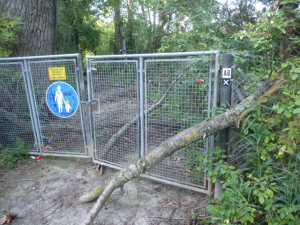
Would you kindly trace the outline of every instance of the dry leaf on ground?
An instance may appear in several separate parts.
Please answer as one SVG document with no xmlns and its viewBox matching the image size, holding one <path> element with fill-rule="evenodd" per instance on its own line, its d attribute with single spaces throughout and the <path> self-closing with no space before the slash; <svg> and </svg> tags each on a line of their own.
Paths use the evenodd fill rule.
<svg viewBox="0 0 300 225">
<path fill-rule="evenodd" d="M 4 216 L 5 217 L 0 218 L 0 225 L 7 223 L 5 224 L 11 224 L 12 220 L 16 217 L 17 217 L 17 215 L 10 212 L 8 213 Z"/>
</svg>

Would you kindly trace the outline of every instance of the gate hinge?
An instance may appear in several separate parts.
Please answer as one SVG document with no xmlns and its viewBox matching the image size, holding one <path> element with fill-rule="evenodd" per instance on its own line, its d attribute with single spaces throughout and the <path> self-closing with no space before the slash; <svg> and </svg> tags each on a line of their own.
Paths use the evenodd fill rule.
<svg viewBox="0 0 300 225">
<path fill-rule="evenodd" d="M 79 67 L 76 67 L 76 70 L 79 71 Z"/>
</svg>

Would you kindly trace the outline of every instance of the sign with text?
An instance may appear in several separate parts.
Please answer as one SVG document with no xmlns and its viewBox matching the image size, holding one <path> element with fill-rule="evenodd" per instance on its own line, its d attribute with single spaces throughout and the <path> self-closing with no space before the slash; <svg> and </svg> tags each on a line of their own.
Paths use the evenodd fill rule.
<svg viewBox="0 0 300 225">
<path fill-rule="evenodd" d="M 232 73 L 232 69 L 230 68 L 223 68 L 222 73 L 222 78 L 231 78 Z"/>
<path fill-rule="evenodd" d="M 66 80 L 66 76 L 65 67 L 49 67 L 48 69 L 49 75 L 49 79 L 52 80 Z"/>
</svg>

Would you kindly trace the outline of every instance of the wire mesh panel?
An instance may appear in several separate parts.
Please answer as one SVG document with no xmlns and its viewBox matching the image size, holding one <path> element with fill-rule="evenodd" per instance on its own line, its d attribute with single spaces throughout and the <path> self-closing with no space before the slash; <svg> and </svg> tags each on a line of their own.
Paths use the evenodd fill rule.
<svg viewBox="0 0 300 225">
<path fill-rule="evenodd" d="M 262 82 L 255 77 L 254 75 L 241 73 L 243 74 L 235 74 L 235 78 L 233 82 L 232 81 L 231 102 L 232 106 L 239 104 L 242 100 L 249 96 L 253 95 L 258 92 L 262 86 Z M 228 162 L 238 167 L 245 162 L 245 158 L 243 155 L 244 152 L 251 147 L 251 144 L 240 136 L 241 128 L 232 127 L 230 130 L 230 136 L 229 153 Z"/>
<path fill-rule="evenodd" d="M 42 150 L 44 153 L 80 154 L 86 154 L 85 138 L 84 133 L 82 118 L 80 99 L 80 94 L 78 81 L 77 68 L 74 59 L 69 59 L 67 60 L 32 61 L 28 63 L 28 68 L 30 72 L 31 86 L 34 97 L 39 126 L 42 145 Z M 56 115 L 50 110 L 46 102 L 46 93 L 50 85 L 58 81 L 62 81 L 73 87 L 78 97 L 79 104 L 78 109 L 73 115 L 67 118 L 63 118 Z M 57 68 L 55 67 L 64 68 L 66 77 L 59 80 L 55 79 L 49 77 L 49 68 Z M 61 110 L 69 110 L 64 108 Z"/>
<path fill-rule="evenodd" d="M 167 60 L 146 60 L 146 76 L 145 80 L 146 94 L 146 100 L 145 105 L 147 109 L 147 114 L 145 122 L 146 146 L 146 152 L 149 152 L 171 137 L 186 129 L 191 127 L 207 118 L 211 102 L 211 68 L 212 64 L 210 59 L 201 60 L 197 59 L 169 59 Z M 149 172 L 153 176 L 160 177 L 169 180 L 198 187 L 206 188 L 206 177 L 204 171 L 196 169 L 200 166 L 199 156 L 207 154 L 208 146 L 208 140 L 204 139 L 197 142 L 175 153 L 161 162 Z M 156 109 L 152 111 L 150 109 L 155 107 Z"/>
<path fill-rule="evenodd" d="M 137 60 L 132 60 L 130 61 L 90 61 L 89 65 L 91 72 L 91 101 L 95 100 L 98 102 L 100 111 L 93 113 L 92 129 L 94 132 L 93 137 L 95 145 L 95 159 L 117 166 L 123 167 L 133 162 L 139 158 L 138 145 L 139 147 L 138 126 L 138 93 L 137 89 L 138 85 Z"/>
<path fill-rule="evenodd" d="M 7 148 L 7 149 L 20 148 L 20 145 L 24 145 L 25 148 L 32 151 L 37 151 L 33 125 L 31 121 L 31 114 L 27 97 L 28 97 L 28 93 L 26 87 L 26 80 L 23 73 L 23 64 L 20 62 L 16 62 L 14 63 L 0 63 L 0 133 L 0 144 Z"/>
</svg>

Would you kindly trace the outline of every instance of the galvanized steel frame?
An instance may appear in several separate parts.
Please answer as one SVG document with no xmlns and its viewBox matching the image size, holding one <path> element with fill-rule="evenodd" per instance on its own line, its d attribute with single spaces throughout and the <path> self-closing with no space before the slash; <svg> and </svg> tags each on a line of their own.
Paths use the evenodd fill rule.
<svg viewBox="0 0 300 225">
<path fill-rule="evenodd" d="M 64 55 L 59 55 L 37 56 L 20 57 L 4 58 L 0 58 L 0 63 L 6 64 L 13 63 L 20 63 L 22 66 L 22 72 L 28 100 L 31 119 L 32 124 L 35 138 L 35 146 L 37 146 L 37 151 L 30 151 L 29 154 L 38 155 L 45 155 L 69 157 L 87 158 L 91 158 L 92 153 L 88 150 L 87 143 L 90 143 L 90 134 L 88 118 L 86 117 L 88 111 L 86 106 L 82 106 L 86 101 L 83 74 L 82 63 L 80 54 L 66 54 Z M 41 132 L 40 125 L 34 92 L 30 67 L 30 63 L 41 62 L 48 62 L 61 61 L 73 61 L 75 67 L 76 81 L 77 89 L 80 100 L 79 109 L 80 107 L 80 113 L 82 124 L 82 128 L 85 150 L 84 154 L 77 153 L 73 154 L 68 153 L 68 154 L 47 153 L 43 152 L 43 143 L 41 139 Z M 30 61 L 32 60 L 45 60 L 43 61 Z"/>
</svg>

